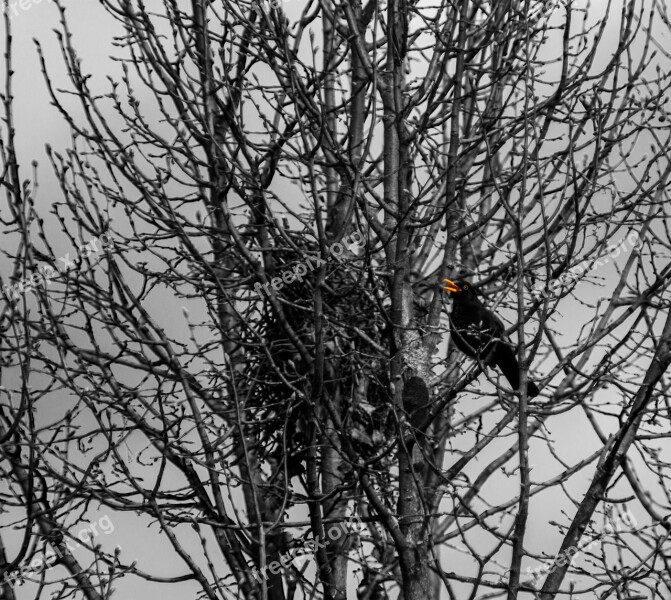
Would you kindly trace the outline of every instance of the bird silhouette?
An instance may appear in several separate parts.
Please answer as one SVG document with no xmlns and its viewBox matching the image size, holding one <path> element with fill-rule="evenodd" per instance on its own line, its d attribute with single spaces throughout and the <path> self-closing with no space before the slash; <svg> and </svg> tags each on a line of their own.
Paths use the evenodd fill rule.
<svg viewBox="0 0 671 600">
<path fill-rule="evenodd" d="M 496 314 L 486 308 L 480 300 L 474 287 L 468 281 L 444 279 L 448 285 L 442 288 L 450 293 L 453 299 L 453 309 L 450 317 L 452 337 L 457 348 L 468 356 L 482 361 L 486 366 L 497 366 L 514 390 L 519 390 L 519 365 L 512 345 L 504 338 L 505 326 Z M 541 392 L 534 382 L 527 382 L 527 396 L 533 398 Z"/>
</svg>

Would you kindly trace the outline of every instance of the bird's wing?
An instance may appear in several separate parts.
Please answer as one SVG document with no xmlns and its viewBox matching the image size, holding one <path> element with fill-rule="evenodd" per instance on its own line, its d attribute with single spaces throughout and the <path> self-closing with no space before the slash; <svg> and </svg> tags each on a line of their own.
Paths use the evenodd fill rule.
<svg viewBox="0 0 671 600">
<path fill-rule="evenodd" d="M 506 328 L 502 321 L 494 312 L 484 308 L 483 313 L 481 318 L 482 326 L 490 331 L 491 337 L 498 338 L 502 338 Z"/>
</svg>

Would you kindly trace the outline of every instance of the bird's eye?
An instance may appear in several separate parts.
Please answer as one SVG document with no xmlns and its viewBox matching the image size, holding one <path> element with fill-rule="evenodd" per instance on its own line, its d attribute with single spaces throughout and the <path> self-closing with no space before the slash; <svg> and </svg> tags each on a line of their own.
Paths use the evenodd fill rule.
<svg viewBox="0 0 671 600">
<path fill-rule="evenodd" d="M 463 290 L 468 290 L 469 288 L 469 287 L 467 284 L 463 286 Z"/>
</svg>

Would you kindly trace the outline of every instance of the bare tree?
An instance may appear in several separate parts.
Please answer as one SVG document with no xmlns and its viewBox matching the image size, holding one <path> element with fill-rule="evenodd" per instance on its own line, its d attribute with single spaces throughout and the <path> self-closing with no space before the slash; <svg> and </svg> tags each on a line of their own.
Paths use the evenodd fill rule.
<svg viewBox="0 0 671 600">
<path fill-rule="evenodd" d="M 3 519 L 0 541 L 3 598 L 22 598 L 21 577 L 35 596 L 109 598 L 144 580 L 162 595 L 166 583 L 199 597 L 381 599 L 524 597 L 670 597 L 668 446 L 669 407 L 665 381 L 671 354 L 667 291 L 670 280 L 667 188 L 670 138 L 665 110 L 671 61 L 660 40 L 669 23 L 665 4 L 632 0 L 598 9 L 572 1 L 439 2 L 320 0 L 306 2 L 167 0 L 151 6 L 126 0 L 99 1 L 118 30 L 112 53 L 119 68 L 102 90 L 77 47 L 62 0 L 53 0 L 59 11 L 58 41 L 68 82 L 52 75 L 57 62 L 35 42 L 49 99 L 73 132 L 70 148 L 46 148 L 60 191 L 49 212 L 17 159 L 13 110 L 11 22 L 6 11 L 3 169 L 6 276 L 2 323 L 3 382 L 0 419 Z M 511 389 L 497 371 L 461 355 L 450 343 L 449 302 L 441 281 L 467 277 L 515 341 L 522 391 L 531 379 L 542 389 L 537 399 Z M 159 526 L 162 553 L 181 564 L 170 576 L 147 569 L 142 558 L 99 537 L 72 550 L 73 529 L 103 513 L 120 522 Z M 15 573 L 35 558 L 38 569 Z"/>
</svg>

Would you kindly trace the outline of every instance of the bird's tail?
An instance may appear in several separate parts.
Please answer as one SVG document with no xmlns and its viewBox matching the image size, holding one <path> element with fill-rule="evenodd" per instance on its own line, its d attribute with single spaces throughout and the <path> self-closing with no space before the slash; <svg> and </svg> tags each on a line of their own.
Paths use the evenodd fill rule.
<svg viewBox="0 0 671 600">
<path fill-rule="evenodd" d="M 507 344 L 497 343 L 494 355 L 494 361 L 513 389 L 518 391 L 519 387 L 519 367 L 517 359 L 513 350 Z M 527 384 L 527 395 L 530 399 L 539 395 L 540 391 L 534 382 L 530 381 Z"/>
</svg>

